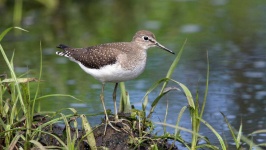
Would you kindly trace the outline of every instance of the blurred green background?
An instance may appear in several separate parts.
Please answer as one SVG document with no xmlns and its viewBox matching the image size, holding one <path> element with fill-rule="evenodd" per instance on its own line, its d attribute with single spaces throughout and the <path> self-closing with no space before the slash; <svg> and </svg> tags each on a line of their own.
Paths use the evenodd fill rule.
<svg viewBox="0 0 266 150">
<path fill-rule="evenodd" d="M 81 102 L 68 98 L 49 98 L 41 101 L 41 110 L 52 111 L 67 107 L 73 107 L 81 113 L 92 113 L 101 112 L 102 108 L 99 98 L 101 84 L 81 70 L 79 66 L 65 58 L 55 55 L 57 45 L 64 44 L 74 47 L 85 47 L 108 42 L 130 41 L 136 31 L 144 29 L 152 31 L 160 43 L 177 53 L 184 41 L 188 40 L 181 61 L 174 74 L 173 79 L 183 83 L 195 94 L 198 87 L 201 97 L 203 97 L 207 66 L 206 61 L 207 50 L 210 61 L 210 87 L 204 119 L 225 135 L 229 135 L 221 116 L 220 111 L 226 114 L 233 125 L 237 128 L 242 120 L 244 127 L 244 133 L 247 134 L 255 130 L 266 128 L 265 118 L 266 108 L 266 29 L 266 0 L 260 0 L 145 0 L 127 0 L 123 1 L 115 0 L 78 0 L 0 0 L 0 33 L 8 27 L 19 26 L 30 32 L 23 32 L 15 29 L 7 35 L 1 43 L 9 57 L 15 52 L 14 64 L 16 72 L 21 75 L 26 73 L 25 77 L 38 77 L 40 65 L 40 42 L 43 56 L 43 74 L 41 86 L 41 95 L 57 93 L 70 94 L 82 100 Z M 141 100 L 149 87 L 158 80 L 163 78 L 175 57 L 154 47 L 148 53 L 147 67 L 144 73 L 134 80 L 126 82 L 126 86 L 131 98 L 132 103 L 136 108 L 141 109 Z M 160 103 L 153 119 L 159 121 L 163 120 L 166 104 L 169 103 L 168 123 L 174 124 L 181 107 L 187 105 L 186 100 L 182 97 L 182 93 L 169 93 Z M 105 93 L 107 108 L 113 109 L 111 93 L 113 89 L 113 84 L 107 84 Z M 2 57 L 0 57 L 0 74 L 9 72 Z M 187 113 L 181 125 L 190 129 Z M 258 136 L 254 140 L 258 142 L 266 142 L 265 136 Z M 208 130 L 203 127 L 202 134 L 212 136 Z M 155 98 L 158 93 L 151 94 L 150 99 Z M 92 119 L 92 122 L 98 123 L 99 119 Z M 188 134 L 184 133 L 184 137 L 190 138 Z M 215 143 L 217 140 L 209 138 Z M 174 132 L 170 128 L 168 132 Z"/>
</svg>

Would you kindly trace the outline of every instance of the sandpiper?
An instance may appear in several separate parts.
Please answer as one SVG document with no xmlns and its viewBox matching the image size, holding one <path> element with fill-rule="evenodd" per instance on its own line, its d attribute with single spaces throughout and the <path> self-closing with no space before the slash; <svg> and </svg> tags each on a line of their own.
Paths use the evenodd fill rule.
<svg viewBox="0 0 266 150">
<path fill-rule="evenodd" d="M 107 43 L 89 47 L 85 48 L 72 48 L 62 44 L 60 44 L 57 48 L 64 50 L 56 52 L 57 55 L 64 56 L 77 63 L 84 71 L 92 76 L 98 80 L 102 82 L 102 89 L 100 97 L 103 107 L 106 118 L 106 125 L 108 124 L 113 127 L 108 118 L 104 102 L 104 87 L 106 82 L 111 82 L 115 83 L 115 87 L 113 93 L 113 97 L 115 116 L 115 121 L 118 121 L 117 109 L 116 104 L 116 92 L 118 83 L 136 78 L 138 76 L 143 72 L 146 65 L 147 49 L 151 48 L 156 46 L 173 54 L 175 53 L 168 49 L 156 41 L 154 34 L 151 31 L 141 30 L 136 33 L 133 38 L 131 42 L 125 42 Z"/>
</svg>

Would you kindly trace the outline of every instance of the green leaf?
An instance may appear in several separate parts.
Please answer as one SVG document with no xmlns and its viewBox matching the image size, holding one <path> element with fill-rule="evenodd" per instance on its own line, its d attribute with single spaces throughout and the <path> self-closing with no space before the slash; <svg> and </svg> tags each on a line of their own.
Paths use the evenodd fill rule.
<svg viewBox="0 0 266 150">
<path fill-rule="evenodd" d="M 10 27 L 8 28 L 1 33 L 0 36 L 0 43 L 4 37 L 10 30 L 14 28 L 17 29 L 27 32 L 28 32 L 28 31 L 22 28 L 18 27 Z"/>
</svg>

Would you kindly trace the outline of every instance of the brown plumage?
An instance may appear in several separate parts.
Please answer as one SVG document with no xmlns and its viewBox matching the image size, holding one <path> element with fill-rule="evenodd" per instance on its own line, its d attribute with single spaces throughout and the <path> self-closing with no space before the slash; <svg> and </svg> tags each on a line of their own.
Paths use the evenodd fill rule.
<svg viewBox="0 0 266 150">
<path fill-rule="evenodd" d="M 75 62 L 87 73 L 91 75 L 97 79 L 102 82 L 102 86 L 101 99 L 104 110 L 106 117 L 106 122 L 115 129 L 110 122 L 105 108 L 103 95 L 104 91 L 104 86 L 105 82 L 116 82 L 113 94 L 113 98 L 115 110 L 115 120 L 118 121 L 118 118 L 116 104 L 116 93 L 117 87 L 119 82 L 130 80 L 135 78 L 141 74 L 144 70 L 146 63 L 147 54 L 146 52 L 148 48 L 154 47 L 158 47 L 173 54 L 173 52 L 162 45 L 156 41 L 154 34 L 148 31 L 142 30 L 136 33 L 133 38 L 131 42 L 122 42 L 102 44 L 85 48 L 72 48 L 61 44 L 57 47 L 64 51 L 58 52 L 55 53 L 59 55 L 67 57 L 71 60 Z"/>
<path fill-rule="evenodd" d="M 58 55 L 67 57 L 74 61 L 78 61 L 88 68 L 94 69 L 98 69 L 106 65 L 110 65 L 116 63 L 117 59 L 117 57 L 116 57 L 119 53 L 119 51 L 115 48 L 108 47 L 108 49 L 103 48 L 106 47 L 107 44 L 103 44 L 86 48 L 73 48 L 60 44 L 57 48 L 63 49 L 65 51 L 61 52 L 57 52 Z"/>
</svg>

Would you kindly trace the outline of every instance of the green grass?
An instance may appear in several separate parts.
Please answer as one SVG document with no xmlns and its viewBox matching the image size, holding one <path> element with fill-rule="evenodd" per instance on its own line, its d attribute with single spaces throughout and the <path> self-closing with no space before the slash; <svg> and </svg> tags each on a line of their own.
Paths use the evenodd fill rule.
<svg viewBox="0 0 266 150">
<path fill-rule="evenodd" d="M 62 97 L 66 96 L 69 97 L 73 97 L 68 95 L 52 94 L 39 97 L 39 84 L 41 79 L 42 71 L 42 54 L 40 57 L 40 70 L 38 79 L 32 78 L 20 78 L 14 73 L 13 63 L 14 53 L 9 61 L 7 57 L 3 48 L 0 43 L 0 51 L 8 67 L 10 72 L 11 78 L 7 78 L 0 81 L 0 139 L 4 139 L 4 145 L 2 145 L 0 149 L 13 149 L 18 146 L 24 149 L 30 149 L 34 147 L 41 149 L 47 149 L 38 141 L 41 134 L 46 134 L 58 140 L 61 145 L 63 149 L 79 149 L 74 146 L 77 141 L 77 135 L 71 135 L 70 128 L 69 124 L 67 120 L 74 117 L 81 118 L 83 123 L 82 128 L 89 132 L 82 138 L 86 138 L 89 142 L 91 149 L 95 149 L 96 143 L 94 138 L 91 133 L 91 128 L 87 119 L 84 115 L 79 115 L 76 110 L 72 108 L 67 108 L 73 113 L 65 115 L 61 113 L 64 109 L 60 110 L 57 112 L 52 112 L 51 115 L 47 114 L 44 115 L 49 116 L 50 121 L 38 126 L 36 129 L 34 125 L 39 123 L 34 120 L 34 116 L 38 114 L 42 114 L 42 112 L 38 112 L 38 106 L 36 106 L 40 100 L 49 97 L 53 97 L 58 96 Z M 63 120 L 66 126 L 66 136 L 67 142 L 62 141 L 58 136 L 42 130 L 44 128 L 52 125 Z M 27 31 L 18 27 L 9 28 L 4 31 L 0 35 L 0 42 L 9 31 L 13 29 L 18 29 L 23 31 Z M 78 131 L 76 119 L 72 119 L 74 123 L 74 129 Z M 34 86 L 35 92 L 33 96 L 30 93 L 31 86 Z M 42 50 L 40 45 L 40 55 Z"/>
<path fill-rule="evenodd" d="M 198 93 L 193 97 L 188 87 L 180 82 L 173 79 L 171 77 L 182 55 L 187 40 L 185 40 L 178 54 L 167 72 L 166 77 L 157 81 L 149 88 L 144 96 L 142 103 L 142 110 L 132 109 L 130 103 L 130 98 L 126 90 L 124 83 L 120 84 L 121 94 L 120 112 L 131 113 L 131 117 L 135 118 L 134 123 L 138 127 L 139 137 L 129 140 L 129 144 L 133 144 L 137 148 L 148 140 L 155 142 L 150 145 L 150 149 L 159 149 L 155 141 L 159 139 L 170 139 L 176 141 L 185 145 L 187 149 L 191 150 L 200 149 L 219 149 L 226 150 L 228 147 L 226 140 L 230 138 L 234 140 L 236 150 L 242 150 L 244 144 L 248 145 L 250 149 L 263 149 L 259 146 L 266 146 L 266 143 L 257 144 L 252 140 L 254 136 L 261 134 L 265 134 L 266 130 L 261 130 L 255 131 L 247 135 L 243 135 L 243 125 L 241 124 L 238 130 L 231 126 L 225 115 L 221 113 L 230 131 L 232 137 L 222 137 L 213 126 L 204 120 L 203 116 L 208 95 L 209 67 L 208 54 L 207 57 L 207 68 L 204 98 L 200 102 Z M 64 108 L 60 110 L 48 113 L 46 112 L 40 112 L 39 102 L 45 98 L 58 97 L 68 97 L 79 100 L 70 95 L 60 94 L 54 94 L 39 96 L 39 86 L 42 74 L 42 54 L 40 57 L 40 69 L 38 78 L 28 78 L 18 77 L 14 71 L 13 65 L 14 53 L 10 59 L 6 55 L 4 49 L 0 43 L 0 51 L 9 69 L 11 78 L 0 78 L 0 139 L 4 140 L 4 145 L 1 146 L 0 149 L 13 149 L 18 146 L 22 149 L 38 148 L 42 150 L 47 149 L 78 149 L 81 144 L 84 140 L 88 141 L 91 149 L 97 149 L 95 138 L 93 134 L 93 130 L 88 121 L 86 115 L 80 114 L 73 108 Z M 187 101 L 176 116 L 177 116 L 175 125 L 167 124 L 167 118 L 168 110 L 167 108 L 163 122 L 152 122 L 151 117 L 158 104 L 168 93 L 177 90 L 177 94 L 182 93 Z M 44 128 L 49 127 L 59 122 L 64 123 L 66 128 L 65 129 L 63 137 L 53 134 L 48 130 L 43 130 Z M 219 141 L 219 145 L 214 145 L 204 136 L 200 134 L 201 128 L 204 124 Z M 39 141 L 41 135 L 48 135 L 57 140 L 60 146 L 49 145 L 47 146 L 42 145 Z M 183 118 L 184 113 L 189 111 L 191 123 L 191 129 L 184 128 L 179 126 L 180 122 Z M 34 118 L 39 114 L 45 116 L 50 119 L 34 128 L 34 125 L 40 123 Z M 27 30 L 17 27 L 7 29 L 0 34 L 0 42 L 1 42 L 7 33 L 13 29 L 24 31 Z M 164 128 L 164 133 L 161 135 L 153 134 L 154 128 L 161 124 Z M 81 119 L 81 129 L 87 133 L 80 138 L 77 137 L 79 129 L 77 119 Z M 156 89 L 160 90 L 159 96 L 152 100 L 149 99 L 149 94 Z M 185 141 L 182 137 L 181 131 L 191 134 L 191 141 Z M 170 127 L 174 129 L 174 133 L 167 133 L 165 127 Z M 167 87 L 169 82 L 175 83 L 176 87 Z M 35 86 L 35 94 L 31 95 L 31 86 Z M 199 140 L 205 141 L 205 144 L 198 144 Z M 147 110 L 149 101 L 151 101 L 150 110 Z M 40 42 L 40 54 L 42 50 L 42 46 Z M 151 137 L 147 135 L 154 135 Z"/>
<path fill-rule="evenodd" d="M 170 67 L 165 78 L 158 81 L 149 88 L 143 99 L 142 112 L 145 114 L 148 102 L 148 95 L 162 84 L 163 84 L 161 90 L 160 94 L 152 101 L 151 108 L 147 117 L 143 117 L 143 124 L 150 119 L 158 103 L 168 92 L 176 90 L 181 90 L 175 87 L 167 88 L 166 87 L 169 82 L 173 82 L 180 87 L 185 97 L 186 97 L 188 106 L 185 105 L 180 111 L 177 118 L 176 125 L 172 125 L 166 124 L 166 117 L 163 122 L 157 122 L 156 124 L 167 126 L 175 128 L 174 134 L 170 134 L 165 132 L 165 135 L 160 136 L 169 139 L 173 139 L 181 143 L 187 147 L 187 149 L 193 150 L 201 148 L 206 149 L 206 148 L 213 149 L 220 149 L 227 150 L 228 146 L 225 139 L 207 122 L 202 118 L 204 113 L 206 103 L 207 103 L 208 88 L 209 76 L 209 70 L 210 72 L 208 54 L 207 52 L 207 67 L 206 82 L 205 86 L 206 86 L 203 100 L 200 105 L 198 91 L 195 100 L 193 97 L 189 89 L 183 84 L 170 78 L 172 75 L 181 57 L 185 45 L 187 40 L 186 39 L 180 50 L 178 54 Z M 258 146 L 266 146 L 263 144 L 257 145 L 244 135 L 242 133 L 242 125 L 240 126 L 239 131 L 236 132 L 227 120 L 223 114 L 226 123 L 231 132 L 231 133 L 236 145 L 236 149 L 241 149 L 244 143 L 249 145 L 250 149 L 254 148 L 259 150 L 262 149 Z M 202 136 L 199 134 L 200 130 L 200 126 L 203 125 L 207 126 L 217 139 L 221 145 L 215 145 L 211 144 L 207 137 Z M 179 126 L 179 123 L 182 118 L 182 116 L 187 109 L 189 110 L 191 119 L 191 130 L 184 128 Z M 183 140 L 181 134 L 180 136 L 180 131 L 183 131 L 191 133 L 192 139 L 190 142 Z M 198 142 L 200 140 L 204 140 L 206 144 L 199 145 Z M 261 130 L 257 133 L 265 133 L 265 130 Z"/>
</svg>

